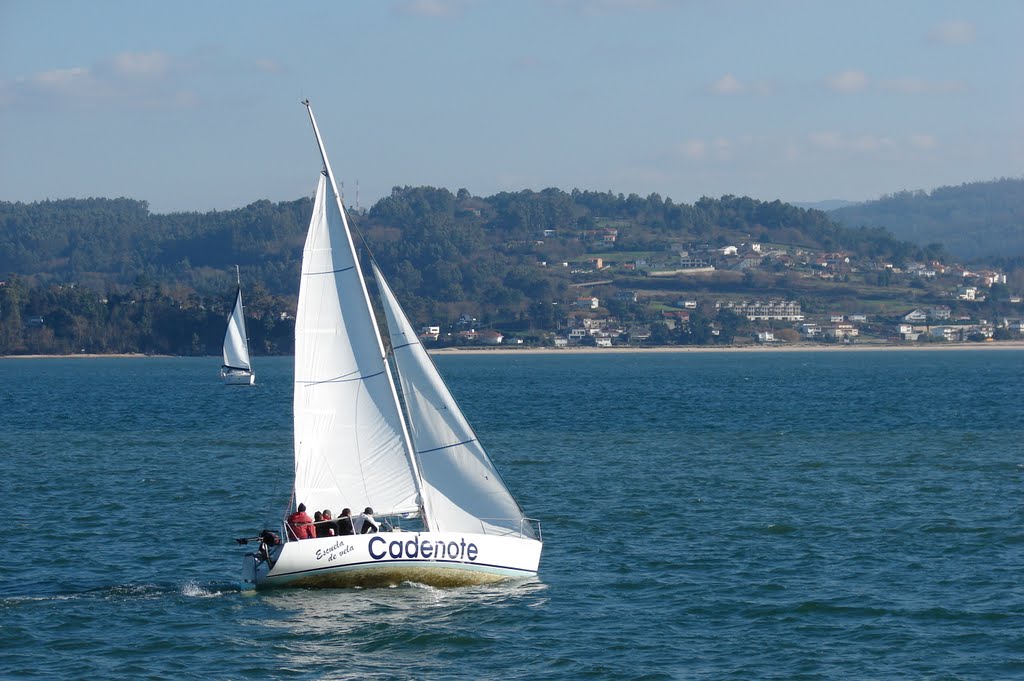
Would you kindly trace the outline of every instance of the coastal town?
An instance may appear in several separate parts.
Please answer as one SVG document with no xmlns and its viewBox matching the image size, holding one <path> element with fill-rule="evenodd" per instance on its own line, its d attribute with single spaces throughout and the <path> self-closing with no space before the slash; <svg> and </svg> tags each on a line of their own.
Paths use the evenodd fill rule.
<svg viewBox="0 0 1024 681">
<path fill-rule="evenodd" d="M 586 291 L 565 307 L 556 329 L 528 336 L 480 326 L 479 319 L 464 313 L 455 323 L 422 326 L 421 341 L 442 346 L 518 347 L 530 344 L 556 348 L 588 347 L 636 347 L 676 344 L 691 335 L 693 323 L 707 322 L 707 334 L 702 343 L 778 345 L 797 343 L 848 344 L 978 342 L 1020 339 L 1024 333 L 1024 307 L 1021 295 L 1010 292 L 1006 273 L 990 269 L 971 270 L 962 265 L 949 265 L 936 261 L 899 264 L 884 260 L 862 259 L 845 252 L 815 253 L 808 250 L 745 243 L 720 247 L 674 247 L 671 255 L 653 254 L 627 259 L 612 253 L 579 261 L 558 263 L 538 262 L 539 267 L 566 267 L 574 277 L 592 280 L 574 285 Z M 920 305 L 898 307 L 845 302 L 826 310 L 807 310 L 795 299 L 725 297 L 718 295 L 676 295 L 653 288 L 639 290 L 614 288 L 615 280 L 623 275 L 647 277 L 649 281 L 688 281 L 694 289 L 699 282 L 739 280 L 748 286 L 767 276 L 784 277 L 790 284 L 811 281 L 898 286 L 902 281 L 908 289 L 920 292 Z M 580 236 L 613 247 L 617 229 L 605 229 Z M 733 331 L 723 338 L 723 318 L 735 320 Z M 544 238 L 556 236 L 555 230 L 545 230 Z M 997 302 L 1005 314 L 994 314 Z"/>
</svg>

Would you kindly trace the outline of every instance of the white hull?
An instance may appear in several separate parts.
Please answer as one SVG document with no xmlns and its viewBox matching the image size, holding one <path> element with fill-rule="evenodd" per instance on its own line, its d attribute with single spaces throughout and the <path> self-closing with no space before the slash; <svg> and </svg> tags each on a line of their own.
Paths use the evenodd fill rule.
<svg viewBox="0 0 1024 681">
<path fill-rule="evenodd" d="M 272 549 L 273 567 L 249 553 L 245 558 L 242 588 L 307 587 L 381 587 L 413 582 L 439 587 L 463 586 L 532 577 L 537 573 L 542 545 L 540 541 L 522 537 L 443 532 L 395 532 L 353 535 L 291 541 Z"/>
<path fill-rule="evenodd" d="M 228 371 L 221 370 L 221 377 L 225 385 L 254 385 L 255 381 L 255 374 L 251 371 L 232 370 Z"/>
</svg>

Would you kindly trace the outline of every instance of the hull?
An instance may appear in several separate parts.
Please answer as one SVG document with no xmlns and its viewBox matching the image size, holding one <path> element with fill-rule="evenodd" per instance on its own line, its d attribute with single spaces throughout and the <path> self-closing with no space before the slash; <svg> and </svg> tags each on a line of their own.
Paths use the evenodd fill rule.
<svg viewBox="0 0 1024 681">
<path fill-rule="evenodd" d="M 396 531 L 362 535 L 353 535 L 291 541 L 271 550 L 271 564 L 250 554 L 245 557 L 242 589 L 285 587 L 329 588 L 394 586 L 408 581 L 439 587 L 465 586 L 532 577 L 537 574 L 542 545 L 540 541 L 520 537 L 457 533 L 407 532 Z"/>
<path fill-rule="evenodd" d="M 255 376 L 253 372 L 249 371 L 240 371 L 235 370 L 231 371 L 221 371 L 221 377 L 225 385 L 254 385 L 255 381 Z"/>
</svg>

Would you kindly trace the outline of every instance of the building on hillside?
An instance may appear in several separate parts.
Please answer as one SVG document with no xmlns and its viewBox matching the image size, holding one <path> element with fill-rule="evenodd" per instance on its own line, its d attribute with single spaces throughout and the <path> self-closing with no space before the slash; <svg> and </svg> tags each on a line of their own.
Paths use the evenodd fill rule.
<svg viewBox="0 0 1024 681">
<path fill-rule="evenodd" d="M 722 308 L 728 309 L 737 314 L 742 315 L 753 321 L 761 320 L 796 321 L 804 321 L 804 316 L 798 301 L 742 301 L 738 303 L 730 302 L 720 304 Z"/>
<path fill-rule="evenodd" d="M 916 341 L 920 334 L 911 323 L 901 323 L 896 326 L 896 335 L 900 340 L 911 341 Z"/>
<path fill-rule="evenodd" d="M 808 339 L 813 339 L 819 337 L 822 332 L 821 327 L 816 323 L 805 323 L 800 325 L 799 331 L 801 335 Z"/>
<path fill-rule="evenodd" d="M 825 329 L 825 333 L 826 337 L 836 339 L 838 340 L 854 338 L 859 335 L 859 331 L 853 324 L 847 323 L 839 323 Z"/>
<path fill-rule="evenodd" d="M 932 338 L 945 340 L 948 341 L 959 341 L 963 339 L 962 329 L 960 327 L 950 326 L 937 326 L 929 328 L 928 333 Z"/>
<path fill-rule="evenodd" d="M 576 307 L 584 309 L 597 309 L 600 305 L 600 300 L 596 297 L 581 297 L 576 300 L 575 305 Z"/>
<path fill-rule="evenodd" d="M 641 325 L 637 325 L 629 328 L 626 332 L 631 342 L 638 342 L 650 339 L 651 331 L 649 327 Z"/>
<path fill-rule="evenodd" d="M 491 330 L 484 330 L 477 333 L 477 341 L 484 345 L 494 346 L 501 345 L 504 338 L 503 334 L 497 331 Z"/>
<path fill-rule="evenodd" d="M 904 322 L 912 324 L 917 324 L 924 323 L 927 319 L 927 314 L 921 309 L 914 309 L 902 315 L 900 319 Z"/>
<path fill-rule="evenodd" d="M 971 286 L 964 286 L 962 285 L 957 287 L 957 298 L 961 300 L 965 300 L 972 301 L 977 299 L 977 287 Z"/>
</svg>

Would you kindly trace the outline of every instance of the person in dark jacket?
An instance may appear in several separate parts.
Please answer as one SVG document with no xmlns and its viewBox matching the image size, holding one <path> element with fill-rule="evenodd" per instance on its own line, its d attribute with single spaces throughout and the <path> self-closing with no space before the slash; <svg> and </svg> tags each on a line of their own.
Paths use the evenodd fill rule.
<svg viewBox="0 0 1024 681">
<path fill-rule="evenodd" d="M 304 504 L 300 503 L 297 508 L 297 511 L 289 516 L 287 520 L 287 525 L 291 539 L 301 539 L 314 538 L 316 536 L 312 518 L 306 512 L 306 508 Z"/>
<path fill-rule="evenodd" d="M 354 530 L 351 515 L 351 510 L 348 508 L 344 508 L 336 522 L 338 535 L 354 535 Z"/>
<path fill-rule="evenodd" d="M 333 519 L 331 511 L 329 509 L 325 509 L 322 513 L 322 521 L 316 525 L 317 538 L 335 536 L 337 528 L 336 522 Z"/>
</svg>

